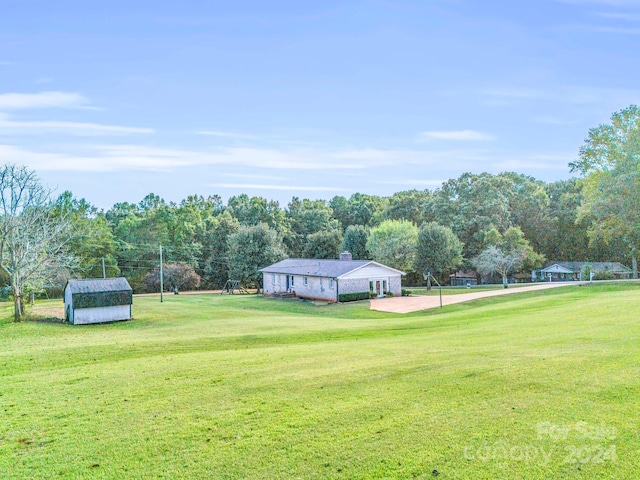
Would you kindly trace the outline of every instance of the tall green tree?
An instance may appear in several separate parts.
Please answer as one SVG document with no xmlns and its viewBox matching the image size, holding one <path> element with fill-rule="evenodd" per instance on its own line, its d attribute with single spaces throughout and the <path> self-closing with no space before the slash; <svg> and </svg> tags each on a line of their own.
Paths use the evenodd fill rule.
<svg viewBox="0 0 640 480">
<path fill-rule="evenodd" d="M 418 229 L 412 222 L 405 220 L 388 220 L 373 228 L 366 245 L 367 250 L 371 253 L 373 259 L 389 266 L 393 268 L 407 272 L 411 271 L 415 262 L 415 253 L 418 236 Z"/>
<path fill-rule="evenodd" d="M 312 243 L 317 239 L 309 236 L 321 232 L 338 232 L 341 236 L 341 230 L 340 223 L 333 216 L 333 209 L 323 200 L 311 200 L 294 197 L 289 204 L 286 213 L 290 228 L 287 233 L 283 235 L 285 243 L 292 257 L 304 257 L 305 253 L 313 249 L 313 245 L 307 246 L 308 241 Z"/>
<path fill-rule="evenodd" d="M 634 104 L 613 114 L 610 123 L 591 128 L 579 153 L 579 159 L 569 164 L 572 170 L 584 176 L 583 200 L 579 213 L 579 218 L 591 219 L 590 237 L 592 241 L 602 240 L 606 242 L 618 239 L 622 241 L 630 253 L 634 278 L 638 278 L 637 259 L 637 251 L 640 244 L 640 170 L 640 108 Z"/>
<path fill-rule="evenodd" d="M 121 274 L 117 264 L 116 251 L 116 241 L 106 219 L 104 214 L 84 199 L 75 199 L 70 191 L 64 191 L 55 201 L 52 207 L 52 213 L 55 218 L 67 218 L 72 224 L 75 234 L 68 244 L 67 248 L 75 257 L 77 261 L 76 273 L 85 278 L 101 278 L 104 274 L 108 277 L 116 277 Z"/>
<path fill-rule="evenodd" d="M 520 228 L 535 250 L 540 250 L 544 247 L 546 234 L 552 227 L 553 219 L 549 214 L 550 199 L 545 183 L 528 176 L 512 172 L 498 174 L 497 178 L 503 181 L 509 209 L 510 226 L 516 226 Z"/>
<path fill-rule="evenodd" d="M 430 204 L 432 195 L 430 190 L 415 190 L 411 190 L 398 192 L 389 197 L 387 207 L 385 213 L 386 219 L 393 220 L 407 220 L 412 222 L 418 226 L 428 221 L 427 217 L 432 218 Z"/>
<path fill-rule="evenodd" d="M 284 247 L 276 231 L 267 227 L 265 224 L 260 223 L 253 226 L 241 226 L 237 232 L 228 237 L 229 278 L 239 280 L 243 285 L 256 287 L 259 291 L 262 287 L 262 275 L 259 269 L 270 265 L 286 257 Z"/>
<path fill-rule="evenodd" d="M 210 217 L 207 221 L 207 233 L 204 242 L 206 246 L 204 250 L 205 254 L 202 260 L 203 264 L 203 272 L 202 281 L 204 288 L 212 288 L 219 289 L 223 287 L 229 278 L 229 237 L 234 234 L 239 230 L 240 226 L 239 222 L 231 216 L 230 211 L 226 211 L 216 217 Z"/>
<path fill-rule="evenodd" d="M 359 193 L 354 193 L 348 200 L 341 196 L 336 196 L 330 200 L 329 205 L 332 208 L 334 217 L 341 223 L 343 231 L 350 225 L 363 225 L 371 227 L 379 222 L 386 205 L 385 200 L 380 197 Z"/>
<path fill-rule="evenodd" d="M 335 229 L 327 231 L 320 231 L 306 236 L 303 254 L 304 258 L 329 259 L 336 259 L 339 255 L 343 237 L 339 230 Z"/>
<path fill-rule="evenodd" d="M 347 251 L 351 253 L 354 260 L 364 260 L 370 258 L 370 254 L 366 247 L 367 242 L 370 234 L 370 229 L 363 225 L 351 225 L 346 228 L 341 248 L 342 251 Z"/>
<path fill-rule="evenodd" d="M 450 227 L 453 231 L 464 244 L 464 257 L 470 258 L 476 255 L 483 249 L 484 233 L 492 228 L 504 231 L 511 225 L 511 213 L 508 193 L 511 185 L 509 178 L 495 176 L 487 173 L 477 174 L 465 173 L 458 178 L 450 180 L 444 183 L 441 188 L 435 191 L 430 205 L 432 218 L 438 223 Z"/>
<path fill-rule="evenodd" d="M 414 269 L 419 273 L 428 268 L 432 271 L 442 284 L 445 280 L 446 276 L 452 272 L 462 264 L 463 258 L 462 253 L 463 249 L 463 245 L 458 238 L 449 227 L 443 226 L 434 222 L 430 222 L 421 226 L 419 230 L 416 248 L 415 263 Z"/>
</svg>

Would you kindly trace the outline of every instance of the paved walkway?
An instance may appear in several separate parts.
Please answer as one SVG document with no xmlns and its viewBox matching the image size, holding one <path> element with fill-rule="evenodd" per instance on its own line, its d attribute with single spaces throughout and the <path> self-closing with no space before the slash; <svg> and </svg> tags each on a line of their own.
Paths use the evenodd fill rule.
<svg viewBox="0 0 640 480">
<path fill-rule="evenodd" d="M 409 297 L 399 297 L 376 299 L 370 301 L 370 309 L 386 312 L 397 313 L 406 313 L 440 307 L 440 299 L 439 295 L 417 295 Z M 560 282 L 558 283 L 542 283 L 524 287 L 511 287 L 511 288 L 461 294 L 443 295 L 442 300 L 443 306 L 458 303 L 466 302 L 483 298 L 546 289 L 580 284 L 580 282 Z M 434 291 L 437 292 L 437 287 L 434 287 Z"/>
</svg>

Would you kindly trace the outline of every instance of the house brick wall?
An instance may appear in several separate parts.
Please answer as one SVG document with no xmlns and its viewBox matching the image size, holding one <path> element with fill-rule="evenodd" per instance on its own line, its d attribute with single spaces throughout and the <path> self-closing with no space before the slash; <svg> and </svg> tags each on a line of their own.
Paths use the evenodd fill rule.
<svg viewBox="0 0 640 480">
<path fill-rule="evenodd" d="M 294 285 L 294 291 L 298 297 L 321 300 L 325 300 L 331 302 L 336 302 L 337 298 L 336 287 L 336 281 L 325 277 L 317 277 L 307 276 L 307 284 L 304 283 L 304 276 L 295 276 Z"/>
<path fill-rule="evenodd" d="M 365 278 L 360 279 L 343 279 L 339 280 L 339 293 L 342 294 L 352 293 L 369 292 L 370 289 L 369 280 Z"/>
<path fill-rule="evenodd" d="M 264 274 L 263 283 L 264 295 L 269 296 L 275 294 L 288 292 L 295 293 L 297 297 L 333 302 L 337 302 L 337 281 L 324 277 L 320 277 L 306 276 L 307 281 L 305 286 L 305 276 L 299 275 L 293 275 L 293 285 L 289 284 L 289 288 L 287 291 L 287 279 L 285 274 L 274 274 L 269 273 Z"/>
<path fill-rule="evenodd" d="M 389 290 L 396 296 L 400 296 L 401 294 L 402 289 L 401 284 L 401 277 L 399 276 L 389 277 Z"/>
</svg>

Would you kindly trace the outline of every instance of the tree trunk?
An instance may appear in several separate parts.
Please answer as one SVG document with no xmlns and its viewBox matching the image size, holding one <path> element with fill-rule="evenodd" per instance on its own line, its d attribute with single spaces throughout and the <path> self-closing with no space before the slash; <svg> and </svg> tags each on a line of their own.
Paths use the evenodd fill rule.
<svg viewBox="0 0 640 480">
<path fill-rule="evenodd" d="M 15 289 L 13 293 L 14 299 L 14 322 L 20 322 L 22 319 L 24 308 L 22 297 Z"/>
<path fill-rule="evenodd" d="M 632 253 L 632 278 L 637 280 L 638 276 L 637 261 L 635 249 L 634 249 Z"/>
<path fill-rule="evenodd" d="M 505 289 L 509 287 L 508 286 L 507 276 L 504 274 L 502 275 L 503 285 Z"/>
</svg>

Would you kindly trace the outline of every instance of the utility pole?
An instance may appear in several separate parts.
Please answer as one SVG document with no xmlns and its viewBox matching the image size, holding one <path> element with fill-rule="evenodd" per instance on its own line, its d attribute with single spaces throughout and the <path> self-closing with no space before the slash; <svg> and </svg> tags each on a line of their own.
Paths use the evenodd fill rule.
<svg viewBox="0 0 640 480">
<path fill-rule="evenodd" d="M 106 279 L 106 274 L 105 263 L 105 259 L 106 258 L 102 257 L 102 268 L 103 278 Z"/>
<path fill-rule="evenodd" d="M 163 301 L 163 260 L 162 249 L 162 245 L 160 245 L 160 294 L 160 298 L 161 304 Z"/>
</svg>

